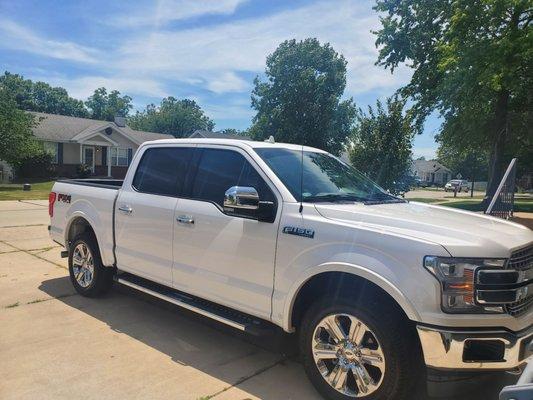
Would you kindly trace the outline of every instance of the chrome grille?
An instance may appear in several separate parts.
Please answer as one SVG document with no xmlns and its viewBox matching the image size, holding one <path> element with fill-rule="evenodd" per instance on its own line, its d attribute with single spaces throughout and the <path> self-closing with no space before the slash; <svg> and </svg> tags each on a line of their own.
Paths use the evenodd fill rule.
<svg viewBox="0 0 533 400">
<path fill-rule="evenodd" d="M 533 243 L 531 245 L 513 252 L 507 264 L 507 268 L 519 271 L 526 271 L 533 268 Z M 527 288 L 523 288 L 529 291 L 526 297 L 518 301 L 506 305 L 505 309 L 508 314 L 517 317 L 528 312 L 533 304 L 533 288 L 530 283 Z M 524 274 L 525 277 L 530 274 Z"/>
<path fill-rule="evenodd" d="M 526 298 L 516 302 L 508 304 L 505 307 L 506 311 L 509 315 L 517 317 L 521 315 L 522 315 L 528 311 L 533 303 L 533 297 L 531 294 L 530 296 Z"/>
<path fill-rule="evenodd" d="M 533 245 L 529 245 L 528 247 L 513 252 L 507 266 L 509 269 L 522 270 L 526 270 L 533 267 Z"/>
</svg>

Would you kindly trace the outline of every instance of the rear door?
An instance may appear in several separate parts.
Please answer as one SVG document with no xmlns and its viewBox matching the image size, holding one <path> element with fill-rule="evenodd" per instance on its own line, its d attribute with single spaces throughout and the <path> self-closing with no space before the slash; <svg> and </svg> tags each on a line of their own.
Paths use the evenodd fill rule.
<svg viewBox="0 0 533 400">
<path fill-rule="evenodd" d="M 190 189 L 186 197 L 178 200 L 174 233 L 174 265 L 173 270 L 174 288 L 268 319 L 270 315 L 274 272 L 276 242 L 282 201 L 274 186 L 245 151 L 237 147 L 225 146 L 203 146 L 197 148 L 195 156 L 196 171 L 192 173 Z M 253 187 L 257 190 L 261 201 L 271 201 L 277 205 L 275 222 L 271 223 L 229 213 L 223 206 L 225 191 L 233 186 L 242 186 Z"/>
<path fill-rule="evenodd" d="M 172 246 L 174 223 L 174 215 L 178 197 L 183 189 L 193 148 L 185 146 L 160 146 L 147 148 L 142 154 L 135 173 L 133 177 L 128 176 L 120 193 L 116 205 L 115 223 L 116 229 L 116 255 L 118 268 L 169 286 L 172 284 Z"/>
</svg>

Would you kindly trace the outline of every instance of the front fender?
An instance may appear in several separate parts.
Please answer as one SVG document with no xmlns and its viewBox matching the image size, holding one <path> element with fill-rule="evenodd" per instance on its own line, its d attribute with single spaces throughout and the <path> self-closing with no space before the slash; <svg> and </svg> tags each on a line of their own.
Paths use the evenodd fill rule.
<svg viewBox="0 0 533 400">
<path fill-rule="evenodd" d="M 419 321 L 420 317 L 414 306 L 404 294 L 390 281 L 371 270 L 362 266 L 343 262 L 327 262 L 307 269 L 300 275 L 295 284 L 293 284 L 288 293 L 283 312 L 283 316 L 282 326 L 284 330 L 290 332 L 294 330 L 291 319 L 294 303 L 302 287 L 313 277 L 326 272 L 341 272 L 346 273 L 363 278 L 375 284 L 391 296 L 402 309 L 410 320 Z"/>
</svg>

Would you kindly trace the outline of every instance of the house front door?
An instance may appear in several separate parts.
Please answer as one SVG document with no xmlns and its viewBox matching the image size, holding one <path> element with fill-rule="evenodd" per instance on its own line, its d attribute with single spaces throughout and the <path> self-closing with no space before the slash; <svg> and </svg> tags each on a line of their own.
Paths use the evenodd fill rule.
<svg viewBox="0 0 533 400">
<path fill-rule="evenodd" d="M 94 151 L 94 147 L 90 146 L 84 146 L 83 157 L 83 163 L 91 168 L 92 173 L 96 172 L 95 171 L 95 162 Z"/>
</svg>

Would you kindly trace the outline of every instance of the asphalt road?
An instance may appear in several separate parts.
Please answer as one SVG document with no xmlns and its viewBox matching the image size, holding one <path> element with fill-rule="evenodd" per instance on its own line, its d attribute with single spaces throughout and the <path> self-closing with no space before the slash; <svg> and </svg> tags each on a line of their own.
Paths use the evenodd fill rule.
<svg viewBox="0 0 533 400">
<path fill-rule="evenodd" d="M 294 353 L 294 340 L 284 335 L 256 338 L 239 333 L 227 327 L 196 316 L 179 308 L 121 287 L 116 287 L 105 298 L 89 299 L 77 295 L 70 284 L 64 259 L 59 258 L 60 248 L 48 238 L 47 229 L 48 219 L 46 202 L 0 202 L 0 377 L 0 395 L 1 399 L 187 399 L 291 399 L 320 400 L 319 396 L 309 383 Z M 502 386 L 516 382 L 516 377 L 502 373 L 460 377 L 455 382 L 441 382 L 442 376 L 433 374 L 429 387 L 431 395 L 425 399 L 472 400 L 494 400 Z"/>
</svg>

